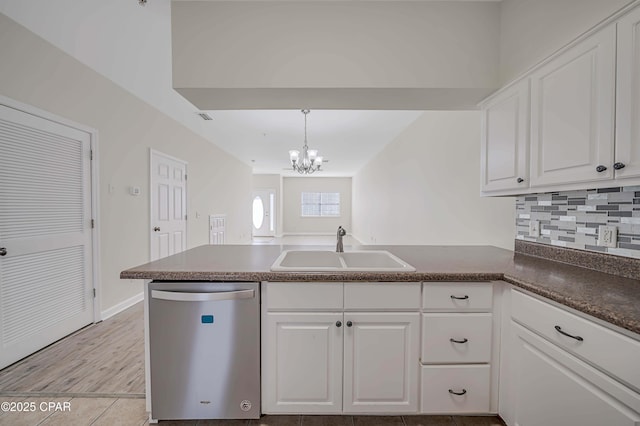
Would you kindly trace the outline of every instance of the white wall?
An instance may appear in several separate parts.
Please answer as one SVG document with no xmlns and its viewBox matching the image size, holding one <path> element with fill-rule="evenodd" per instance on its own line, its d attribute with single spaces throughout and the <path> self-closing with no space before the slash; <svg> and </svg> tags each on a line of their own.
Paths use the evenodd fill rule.
<svg viewBox="0 0 640 426">
<path fill-rule="evenodd" d="M 500 79 L 503 84 L 515 78 L 522 73 L 583 33 L 633 0 L 502 0 L 500 8 Z"/>
<path fill-rule="evenodd" d="M 353 235 L 364 244 L 383 244 L 492 245 L 513 250 L 515 226 L 514 198 L 480 198 L 480 112 L 449 112 L 433 111 L 426 112 L 353 177 Z"/>
<path fill-rule="evenodd" d="M 339 109 L 338 102 L 345 109 L 397 109 L 397 96 L 418 104 L 417 89 L 432 89 L 434 98 L 449 89 L 456 89 L 458 97 L 461 92 L 495 88 L 498 82 L 499 2 L 402 1 L 189 1 L 172 3 L 173 86 L 195 104 L 203 108 L 222 109 L 221 103 L 232 103 L 237 108 L 251 108 L 243 103 L 248 99 L 281 108 L 284 102 L 292 108 L 305 107 Z M 372 96 L 376 89 L 388 90 L 383 98 Z M 370 106 L 353 106 L 356 101 L 374 101 Z M 368 89 L 365 94 L 357 90 Z"/>
<path fill-rule="evenodd" d="M 282 235 L 283 225 L 283 211 L 282 188 L 282 176 L 277 174 L 253 174 L 252 184 L 253 190 L 258 190 L 271 189 L 275 190 L 276 206 L 276 235 L 278 236 Z"/>
<path fill-rule="evenodd" d="M 188 245 L 191 247 L 208 243 L 208 213 L 227 213 L 227 240 L 231 243 L 250 242 L 250 210 L 251 172 L 249 167 L 223 152 L 209 142 L 42 39 L 4 15 L 0 14 L 0 94 L 96 129 L 99 134 L 100 203 L 101 267 L 101 305 L 103 311 L 141 292 L 141 284 L 119 279 L 120 271 L 149 261 L 149 147 L 188 161 L 188 185 Z M 141 186 L 143 195 L 137 197 L 128 196 L 128 186 Z M 107 185 L 114 185 L 114 193 L 109 193 Z"/>
<path fill-rule="evenodd" d="M 86 65 L 202 136 L 214 141 L 209 126 L 195 114 L 196 108 L 172 89 L 171 42 L 171 0 L 151 0 L 143 7 L 135 0 L 27 0 L 0 0 L 0 11 Z"/>
<path fill-rule="evenodd" d="M 283 177 L 283 205 L 284 234 L 334 234 L 339 226 L 343 226 L 351 234 L 352 214 L 352 178 L 295 177 Z M 334 217 L 314 218 L 301 216 L 301 192 L 339 192 L 341 201 L 341 217 Z"/>
</svg>

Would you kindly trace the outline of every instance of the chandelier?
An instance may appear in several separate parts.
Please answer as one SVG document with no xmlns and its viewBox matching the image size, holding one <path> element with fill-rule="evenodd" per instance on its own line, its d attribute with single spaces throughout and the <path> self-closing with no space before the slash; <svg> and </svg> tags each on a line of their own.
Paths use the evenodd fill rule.
<svg viewBox="0 0 640 426">
<path fill-rule="evenodd" d="M 308 149 L 307 140 L 307 115 L 311 111 L 302 109 L 301 111 L 304 115 L 305 119 L 305 132 L 304 143 L 301 156 L 299 150 L 290 150 L 289 153 L 292 166 L 294 170 L 301 174 L 311 174 L 321 169 L 323 158 L 317 155 L 318 151 Z"/>
</svg>

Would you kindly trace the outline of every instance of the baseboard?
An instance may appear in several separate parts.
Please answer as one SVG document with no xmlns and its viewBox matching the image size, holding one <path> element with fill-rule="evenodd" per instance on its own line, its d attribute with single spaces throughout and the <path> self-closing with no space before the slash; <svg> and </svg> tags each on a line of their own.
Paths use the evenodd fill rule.
<svg viewBox="0 0 640 426">
<path fill-rule="evenodd" d="M 141 292 L 133 296 L 101 312 L 101 320 L 103 321 L 121 312 L 139 302 L 144 299 L 144 294 L 145 293 Z"/>
<path fill-rule="evenodd" d="M 286 232 L 281 234 L 283 235 L 281 236 L 331 236 L 335 235 L 335 232 L 328 232 L 330 233 L 324 232 Z"/>
</svg>

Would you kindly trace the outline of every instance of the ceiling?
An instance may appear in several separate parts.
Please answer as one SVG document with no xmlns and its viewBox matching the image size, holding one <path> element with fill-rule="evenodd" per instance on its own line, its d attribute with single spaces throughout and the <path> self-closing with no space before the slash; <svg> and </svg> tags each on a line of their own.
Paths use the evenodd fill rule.
<svg viewBox="0 0 640 426">
<path fill-rule="evenodd" d="M 421 115 L 422 111 L 394 111 L 312 110 L 307 117 L 307 141 L 310 149 L 317 149 L 327 162 L 323 166 L 324 172 L 312 176 L 351 176 L 355 173 Z M 285 176 L 300 176 L 290 168 L 288 151 L 294 149 L 301 151 L 304 140 L 304 116 L 300 110 L 251 110 L 221 111 L 206 111 L 214 119 L 205 123 L 216 145 L 252 167 L 255 174 L 281 174 Z"/>
</svg>

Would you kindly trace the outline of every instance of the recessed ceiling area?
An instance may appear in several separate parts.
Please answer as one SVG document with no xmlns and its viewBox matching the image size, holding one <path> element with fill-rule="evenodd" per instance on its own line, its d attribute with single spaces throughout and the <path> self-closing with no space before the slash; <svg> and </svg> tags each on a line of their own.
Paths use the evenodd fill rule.
<svg viewBox="0 0 640 426">
<path fill-rule="evenodd" d="M 326 177 L 351 176 L 355 173 L 420 116 L 424 112 L 416 111 L 311 110 L 307 118 L 307 141 L 310 149 L 317 149 L 327 162 L 323 166 L 323 171 L 312 175 Z M 255 174 L 281 174 L 285 176 L 301 176 L 290 168 L 288 151 L 293 149 L 301 150 L 304 142 L 304 116 L 300 110 L 230 110 L 225 111 L 206 111 L 214 119 L 206 122 L 206 127 L 210 130 L 215 144 L 252 167 Z"/>
</svg>

